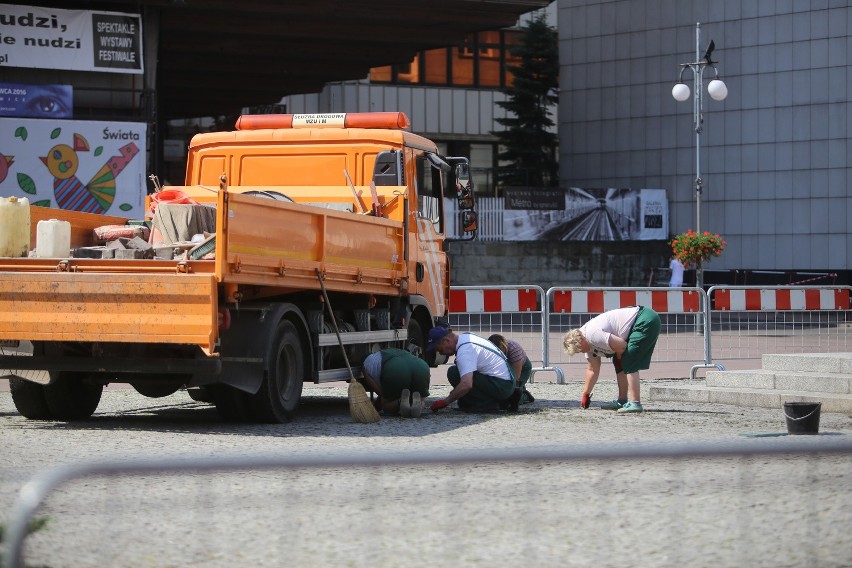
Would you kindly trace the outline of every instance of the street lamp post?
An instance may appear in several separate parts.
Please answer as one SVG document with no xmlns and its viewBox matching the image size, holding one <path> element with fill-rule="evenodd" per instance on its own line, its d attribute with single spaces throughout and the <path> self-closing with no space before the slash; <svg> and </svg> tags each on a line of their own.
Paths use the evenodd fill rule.
<svg viewBox="0 0 852 568">
<path fill-rule="evenodd" d="M 678 83 L 672 88 L 672 95 L 678 102 L 685 102 L 690 97 L 690 89 L 683 81 L 684 72 L 688 69 L 692 70 L 694 80 L 693 91 L 693 123 L 695 134 L 695 170 L 696 174 L 694 183 L 696 203 L 696 232 L 701 233 L 700 211 L 701 207 L 701 196 L 704 184 L 701 174 L 700 145 L 700 136 L 703 130 L 703 77 L 705 69 L 709 66 L 713 70 L 714 76 L 707 86 L 708 93 L 714 100 L 721 101 L 727 97 L 728 92 L 725 83 L 718 78 L 719 74 L 711 57 L 716 44 L 711 41 L 703 57 L 700 56 L 700 23 L 696 23 L 696 61 L 689 63 L 682 63 Z M 700 260 L 696 268 L 696 287 L 703 287 L 703 270 L 702 263 Z"/>
</svg>

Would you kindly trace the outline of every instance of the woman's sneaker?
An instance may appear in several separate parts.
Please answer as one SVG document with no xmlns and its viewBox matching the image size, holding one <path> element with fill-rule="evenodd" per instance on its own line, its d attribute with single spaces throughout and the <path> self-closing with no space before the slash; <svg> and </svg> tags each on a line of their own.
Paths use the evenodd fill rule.
<svg viewBox="0 0 852 568">
<path fill-rule="evenodd" d="M 640 402 L 628 402 L 616 411 L 621 414 L 632 413 L 642 413 L 644 410 Z"/>
<path fill-rule="evenodd" d="M 627 404 L 626 402 L 620 402 L 617 400 L 612 400 L 612 401 L 601 404 L 601 409 L 608 410 L 619 410 Z"/>
</svg>

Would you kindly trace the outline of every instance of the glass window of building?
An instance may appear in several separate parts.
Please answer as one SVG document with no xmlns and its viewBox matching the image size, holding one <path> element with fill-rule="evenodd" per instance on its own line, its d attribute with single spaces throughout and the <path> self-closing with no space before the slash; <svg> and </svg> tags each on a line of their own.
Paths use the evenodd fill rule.
<svg viewBox="0 0 852 568">
<path fill-rule="evenodd" d="M 457 86 L 490 89 L 502 89 L 511 83 L 512 75 L 507 68 L 520 60 L 509 53 L 509 47 L 519 41 L 520 35 L 517 31 L 504 30 L 483 32 L 468 35 L 461 46 L 436 49 L 420 52 L 407 64 L 380 67 L 371 69 L 370 80 L 374 83 L 404 84 L 438 86 Z"/>
</svg>

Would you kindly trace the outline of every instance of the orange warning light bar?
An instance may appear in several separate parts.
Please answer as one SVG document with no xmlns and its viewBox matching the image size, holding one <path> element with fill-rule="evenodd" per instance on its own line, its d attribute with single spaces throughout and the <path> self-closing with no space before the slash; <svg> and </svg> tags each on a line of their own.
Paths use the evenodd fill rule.
<svg viewBox="0 0 852 568">
<path fill-rule="evenodd" d="M 406 129 L 410 128 L 410 120 L 404 112 L 370 112 L 368 113 L 338 113 L 243 115 L 238 118 L 235 126 L 237 130 L 248 130 L 294 128 L 369 128 Z"/>
</svg>

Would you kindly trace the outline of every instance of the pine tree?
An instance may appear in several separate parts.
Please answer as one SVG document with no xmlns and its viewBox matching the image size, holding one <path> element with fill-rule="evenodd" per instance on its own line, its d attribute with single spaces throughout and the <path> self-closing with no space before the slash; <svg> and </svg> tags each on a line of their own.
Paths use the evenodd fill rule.
<svg viewBox="0 0 852 568">
<path fill-rule="evenodd" d="M 548 110 L 558 99 L 557 94 L 559 72 L 557 31 L 547 24 L 546 15 L 542 14 L 524 27 L 521 41 L 510 49 L 511 54 L 520 59 L 519 65 L 508 67 L 514 75 L 513 84 L 503 91 L 508 97 L 506 101 L 496 103 L 509 112 L 506 118 L 496 119 L 505 130 L 492 132 L 498 138 L 503 150 L 497 156 L 505 164 L 497 168 L 497 182 L 503 186 L 553 187 L 558 185 L 558 162 L 556 155 L 559 137 L 548 129 L 554 125 Z"/>
</svg>

